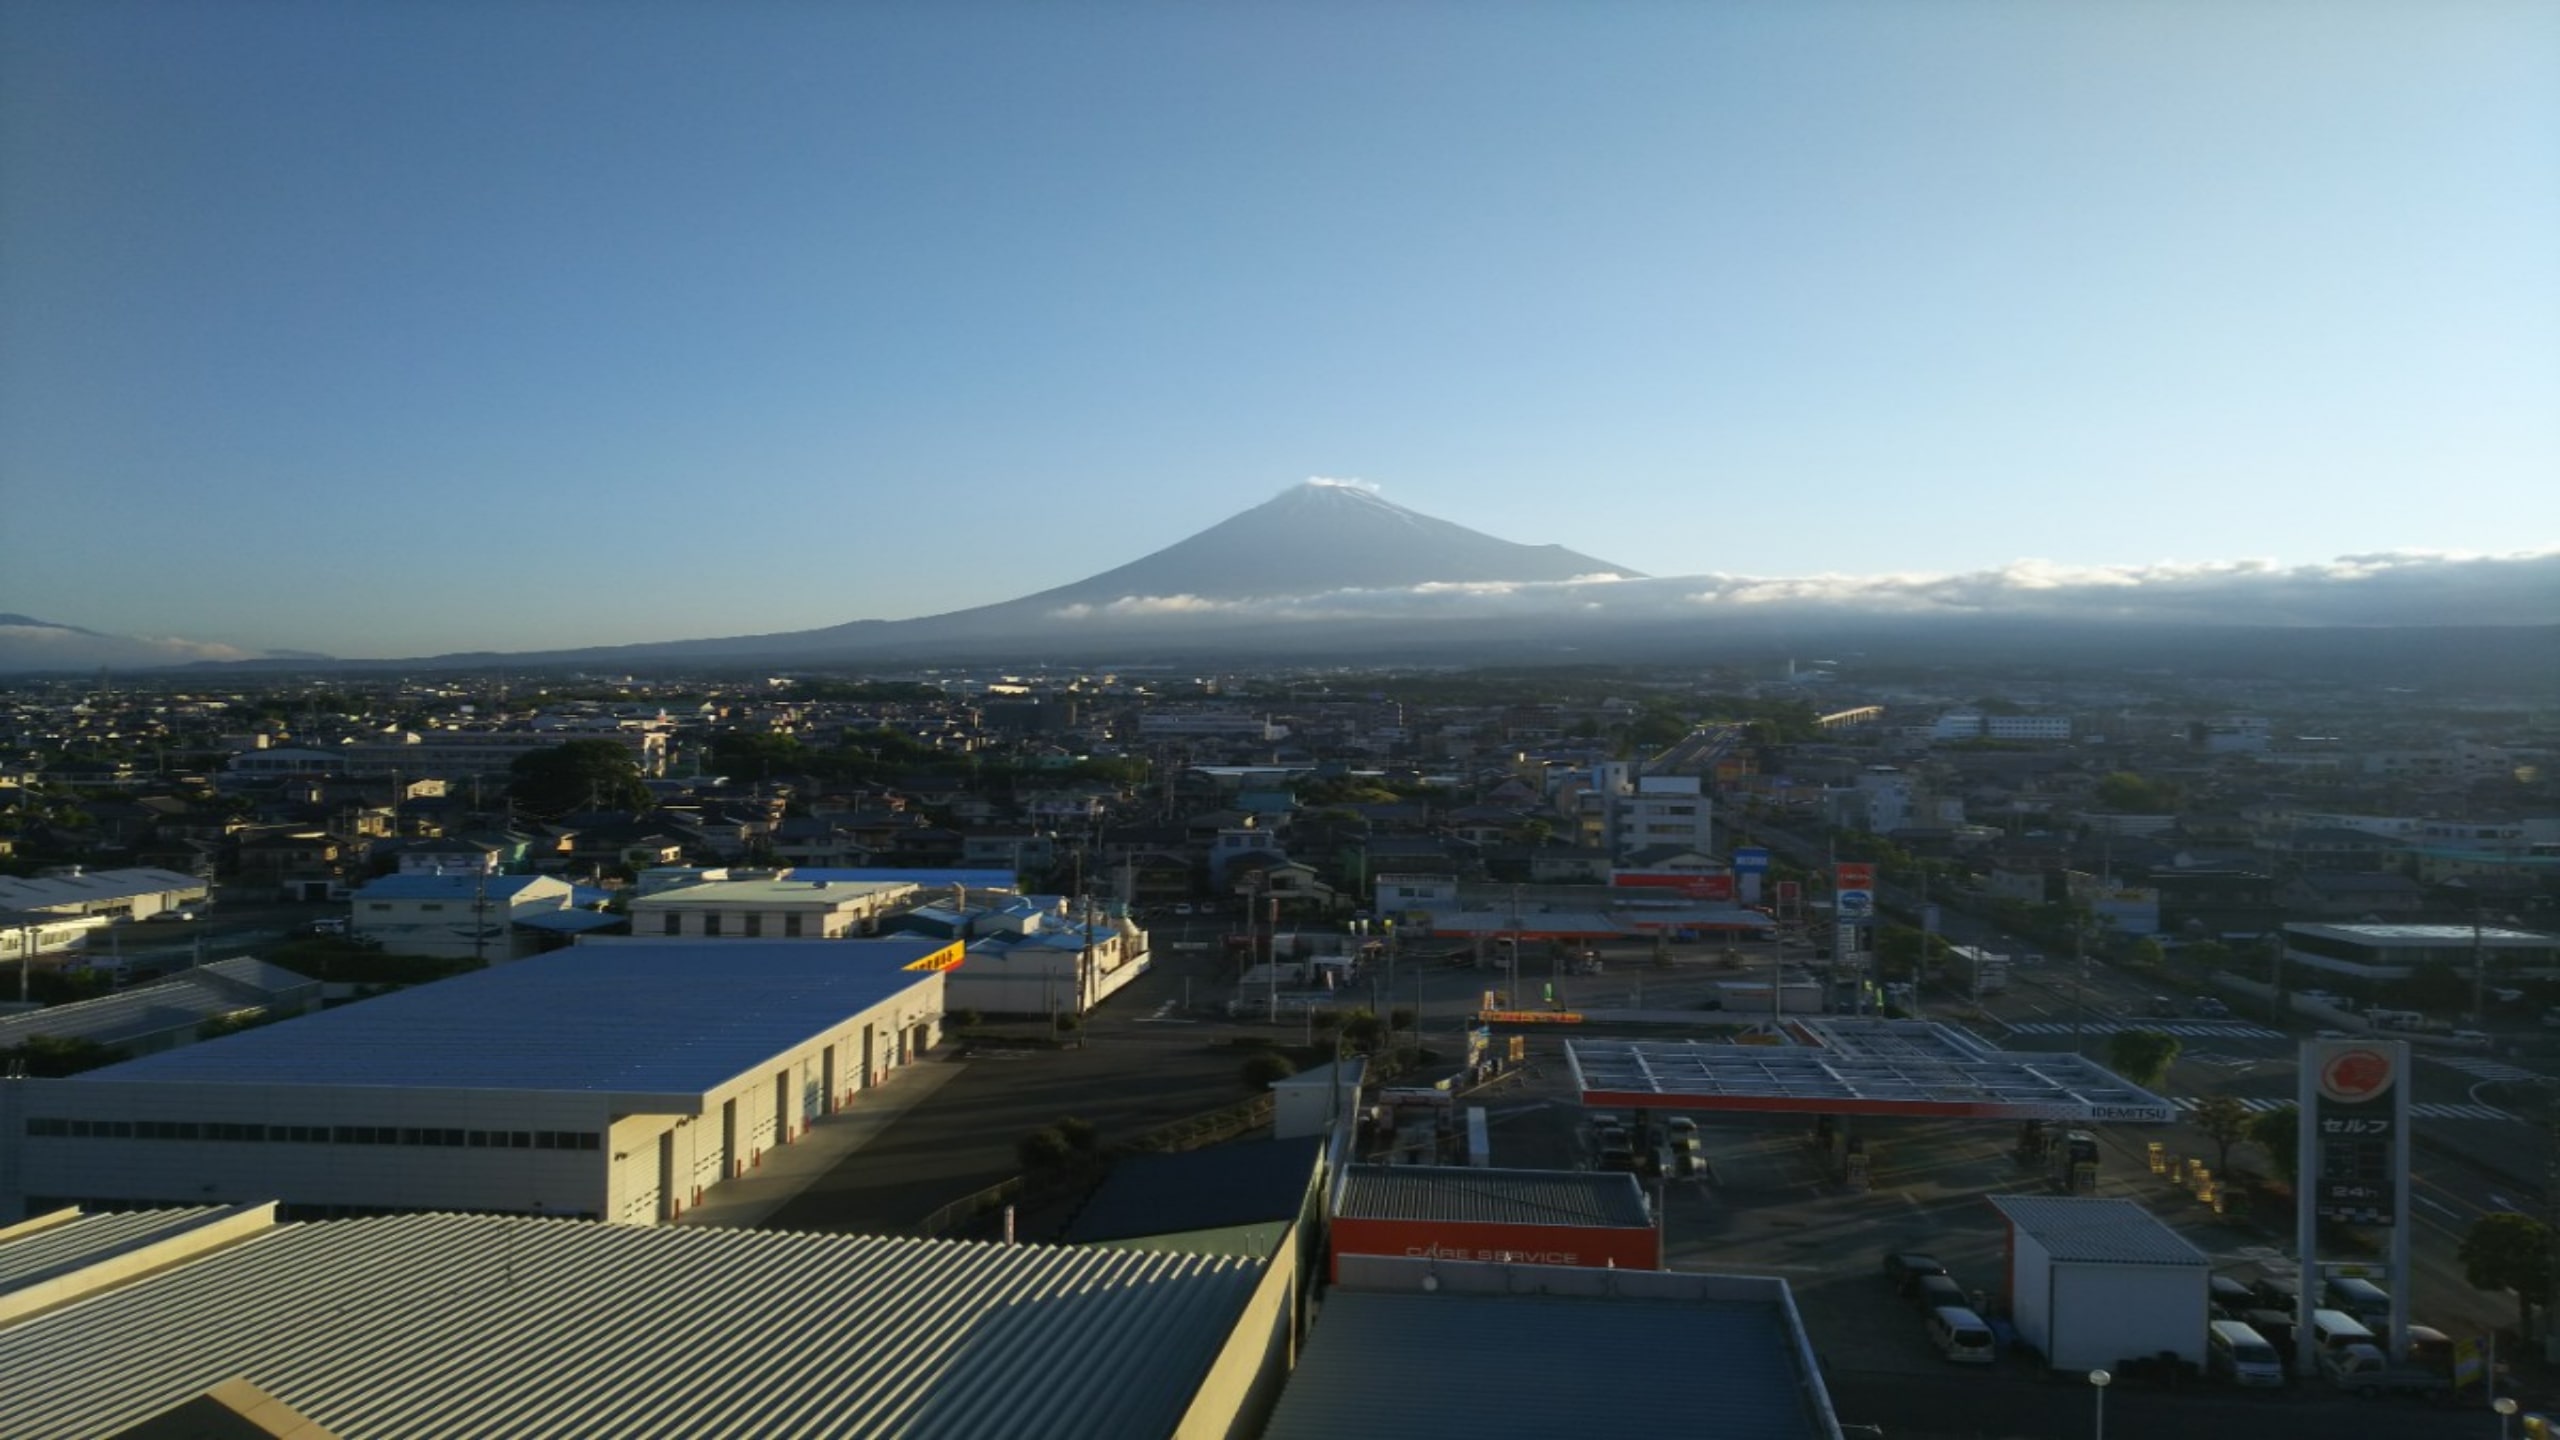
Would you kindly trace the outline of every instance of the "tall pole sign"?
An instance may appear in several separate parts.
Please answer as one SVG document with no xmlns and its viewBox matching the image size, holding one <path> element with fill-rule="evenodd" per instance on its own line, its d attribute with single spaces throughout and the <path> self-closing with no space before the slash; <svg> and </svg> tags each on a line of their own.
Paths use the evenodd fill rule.
<svg viewBox="0 0 2560 1440">
<path fill-rule="evenodd" d="M 1838 862 L 1834 868 L 1835 962 L 1849 973 L 1858 987 L 1853 1013 L 1864 1014 L 1867 998 L 1865 956 L 1870 947 L 1865 942 L 1874 917 L 1875 887 L 1874 865 L 1862 862 Z"/>
<path fill-rule="evenodd" d="M 2411 1278 L 2411 1236 L 2409 1224 L 2409 1060 L 2406 1042 L 2346 1039 L 2305 1041 L 2300 1053 L 2297 1213 L 2298 1248 L 2302 1261 L 2297 1322 L 2298 1363 L 2307 1368 L 2312 1362 L 2309 1311 L 2317 1306 L 2324 1276 L 2318 1260 L 2318 1228 L 2323 1223 L 2389 1230 L 2392 1308 L 2387 1344 L 2394 1359 L 2405 1359 L 2408 1292 Z"/>
<path fill-rule="evenodd" d="M 1736 880 L 1740 903 L 1747 906 L 1760 903 L 1762 882 L 1771 865 L 1771 852 L 1763 847 L 1742 847 L 1733 850 L 1730 859 L 1732 872 Z"/>
</svg>

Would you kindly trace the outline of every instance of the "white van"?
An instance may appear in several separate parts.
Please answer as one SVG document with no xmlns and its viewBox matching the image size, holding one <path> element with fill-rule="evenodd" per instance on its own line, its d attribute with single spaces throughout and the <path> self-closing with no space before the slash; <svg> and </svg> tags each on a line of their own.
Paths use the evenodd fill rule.
<svg viewBox="0 0 2560 1440">
<path fill-rule="evenodd" d="M 2329 1308 L 2345 1311 L 2369 1326 L 2389 1324 L 2392 1302 L 2390 1294 L 2371 1281 L 2357 1277 L 2339 1276 L 2330 1278 L 2324 1285 L 2323 1304 Z"/>
<path fill-rule="evenodd" d="M 2380 1349 L 2382 1345 L 2369 1328 L 2354 1316 L 2344 1311 L 2330 1308 L 2314 1309 L 2311 1317 L 2315 1349 L 2322 1351 L 2338 1349 L 2355 1344 L 2365 1344 Z"/>
<path fill-rule="evenodd" d="M 1993 1363 L 1998 1356 L 1991 1329 L 1969 1307 L 1941 1306 L 1931 1310 L 1928 1326 L 1930 1336 L 1946 1360 L 1964 1363 Z"/>
<path fill-rule="evenodd" d="M 2208 1370 L 2243 1386 L 2283 1386 L 2285 1377 L 2281 1360 L 2272 1345 L 2251 1326 L 2237 1320 L 2216 1320 L 2208 1326 Z"/>
</svg>

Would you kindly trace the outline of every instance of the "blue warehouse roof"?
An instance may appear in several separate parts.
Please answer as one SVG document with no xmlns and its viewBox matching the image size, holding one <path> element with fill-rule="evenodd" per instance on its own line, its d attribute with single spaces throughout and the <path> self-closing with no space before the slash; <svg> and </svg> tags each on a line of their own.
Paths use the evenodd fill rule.
<svg viewBox="0 0 2560 1440">
<path fill-rule="evenodd" d="M 891 939 L 850 941 L 631 941 L 590 943 L 80 1074 L 63 1083 L 290 1084 L 582 1092 L 695 1098 L 928 978 L 906 968 L 948 947 L 945 941 Z"/>
</svg>

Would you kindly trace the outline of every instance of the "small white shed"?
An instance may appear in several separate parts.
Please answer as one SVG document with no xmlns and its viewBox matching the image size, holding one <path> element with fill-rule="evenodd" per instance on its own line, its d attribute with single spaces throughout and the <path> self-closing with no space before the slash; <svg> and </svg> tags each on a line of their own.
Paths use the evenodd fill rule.
<svg viewBox="0 0 2560 1440">
<path fill-rule="evenodd" d="M 2169 1352 L 2200 1366 L 2204 1361 L 2211 1261 L 2200 1249 L 2137 1205 L 2127 1200 L 2063 1196 L 1999 1195 L 1988 1197 L 2009 1224 L 2007 1298 L 2018 1337 L 2045 1356 L 2048 1367 L 2070 1370 L 2111 1368 L 2126 1360 Z"/>
</svg>

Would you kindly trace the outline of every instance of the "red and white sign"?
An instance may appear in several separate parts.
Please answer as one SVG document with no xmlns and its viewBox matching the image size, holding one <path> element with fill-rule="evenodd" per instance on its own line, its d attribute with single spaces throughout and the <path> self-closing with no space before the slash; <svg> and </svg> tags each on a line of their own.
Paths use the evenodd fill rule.
<svg viewBox="0 0 2560 1440">
<path fill-rule="evenodd" d="M 1612 875 L 1613 886 L 1626 888 L 1670 889 L 1686 898 L 1728 903 L 1734 896 L 1733 878 L 1726 874 L 1695 872 L 1638 872 L 1618 871 Z"/>
<path fill-rule="evenodd" d="M 1843 862 L 1835 865 L 1835 890 L 1872 892 L 1874 888 L 1874 867 L 1871 863 L 1859 862 Z"/>
<path fill-rule="evenodd" d="M 2387 1052 L 2376 1048 L 2358 1046 L 2332 1050 L 2322 1056 L 2316 1078 L 2321 1097 L 2342 1104 L 2362 1104 L 2379 1098 L 2390 1090 L 2394 1076 L 2394 1062 Z"/>
</svg>

